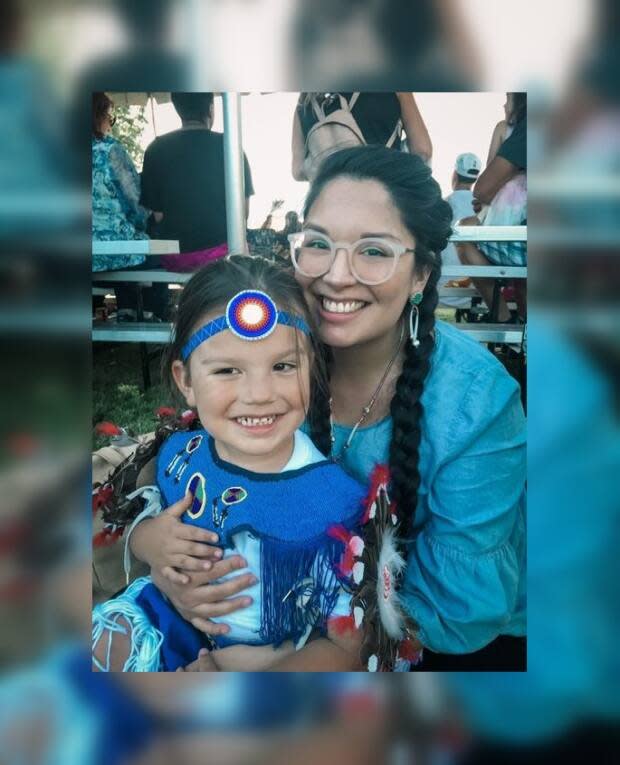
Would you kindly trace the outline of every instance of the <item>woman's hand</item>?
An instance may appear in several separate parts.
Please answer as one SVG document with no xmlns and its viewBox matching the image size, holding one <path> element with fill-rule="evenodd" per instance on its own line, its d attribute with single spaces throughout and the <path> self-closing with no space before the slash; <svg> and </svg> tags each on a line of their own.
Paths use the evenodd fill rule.
<svg viewBox="0 0 620 765">
<path fill-rule="evenodd" d="M 169 599 L 182 617 L 196 628 L 210 635 L 220 635 L 227 634 L 230 628 L 225 624 L 209 621 L 213 617 L 220 617 L 249 606 L 252 602 L 252 598 L 247 596 L 233 597 L 257 582 L 254 575 L 247 573 L 217 584 L 211 584 L 220 578 L 237 570 L 247 567 L 247 563 L 240 555 L 234 555 L 223 560 L 214 563 L 208 571 L 199 572 L 188 574 L 189 582 L 185 584 L 178 584 L 172 581 L 157 569 L 152 569 L 151 575 L 154 583 Z"/>
<path fill-rule="evenodd" d="M 218 537 L 215 533 L 181 522 L 182 515 L 191 507 L 192 495 L 188 494 L 154 518 L 143 520 L 134 530 L 130 539 L 130 547 L 134 555 L 167 578 L 179 584 L 187 584 L 189 580 L 188 572 L 209 571 L 215 561 L 222 557 L 222 550 L 212 545 L 217 543 Z"/>
<path fill-rule="evenodd" d="M 204 648 L 199 651 L 198 658 L 184 668 L 180 667 L 175 671 L 179 672 L 217 672 L 219 670 L 216 664 L 213 660 L 210 653 L 207 649 Z"/>
</svg>

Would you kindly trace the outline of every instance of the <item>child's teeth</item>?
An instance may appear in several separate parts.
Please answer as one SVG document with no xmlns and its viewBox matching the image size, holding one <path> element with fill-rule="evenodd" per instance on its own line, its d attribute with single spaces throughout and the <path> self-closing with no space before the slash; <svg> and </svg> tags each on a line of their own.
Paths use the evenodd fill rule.
<svg viewBox="0 0 620 765">
<path fill-rule="evenodd" d="M 268 416 L 270 417 L 253 418 L 245 417 L 237 418 L 237 421 L 244 426 L 249 427 L 272 424 L 275 420 L 275 416 Z"/>
</svg>

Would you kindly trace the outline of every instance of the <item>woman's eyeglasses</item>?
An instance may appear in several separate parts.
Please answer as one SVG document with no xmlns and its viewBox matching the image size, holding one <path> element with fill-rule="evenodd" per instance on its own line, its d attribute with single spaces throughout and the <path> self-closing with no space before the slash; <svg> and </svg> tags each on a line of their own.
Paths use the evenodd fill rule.
<svg viewBox="0 0 620 765">
<path fill-rule="evenodd" d="M 363 238 L 353 243 L 343 242 L 334 242 L 325 234 L 309 229 L 288 236 L 293 264 L 299 273 L 308 277 L 317 278 L 329 272 L 339 249 L 343 249 L 347 252 L 349 267 L 352 273 L 359 282 L 369 285 L 381 284 L 391 278 L 395 271 L 401 254 L 416 251 L 406 247 L 401 243 L 382 238 Z"/>
<path fill-rule="evenodd" d="M 114 126 L 116 122 L 116 115 L 112 113 L 108 113 L 107 116 L 110 126 L 110 127 L 114 127 Z"/>
</svg>

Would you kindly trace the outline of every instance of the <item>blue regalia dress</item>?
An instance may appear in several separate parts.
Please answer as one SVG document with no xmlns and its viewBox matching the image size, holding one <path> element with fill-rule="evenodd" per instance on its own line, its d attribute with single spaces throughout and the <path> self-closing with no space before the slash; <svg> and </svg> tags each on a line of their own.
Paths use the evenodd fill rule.
<svg viewBox="0 0 620 765">
<path fill-rule="evenodd" d="M 224 552 L 234 550 L 234 537 L 244 532 L 252 535 L 260 546 L 260 612 L 255 645 L 278 645 L 287 640 L 299 641 L 314 628 L 323 633 L 344 585 L 338 566 L 344 549 L 341 540 L 328 532 L 338 525 L 353 530 L 360 520 L 365 496 L 365 489 L 330 460 L 322 460 L 300 468 L 277 473 L 255 473 L 219 459 L 212 436 L 204 430 L 174 433 L 164 443 L 158 456 L 157 483 L 162 496 L 162 507 L 169 507 L 190 491 L 194 500 L 182 521 L 217 533 Z M 93 636 L 99 638 L 103 628 L 113 629 L 118 614 L 125 617 L 132 627 L 132 658 L 126 666 L 130 671 L 173 671 L 192 662 L 208 641 L 205 635 L 183 619 L 147 576 L 136 581 L 120 596 L 95 608 Z M 226 635 L 214 639 L 219 648 L 232 643 Z"/>
</svg>

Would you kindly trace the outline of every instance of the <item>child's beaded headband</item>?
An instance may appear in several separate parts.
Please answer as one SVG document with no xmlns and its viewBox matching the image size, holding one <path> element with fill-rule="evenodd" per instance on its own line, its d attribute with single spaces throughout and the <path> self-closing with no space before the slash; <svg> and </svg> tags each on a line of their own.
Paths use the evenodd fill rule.
<svg viewBox="0 0 620 765">
<path fill-rule="evenodd" d="M 230 330 L 239 338 L 252 341 L 264 339 L 273 331 L 278 323 L 298 329 L 309 335 L 310 331 L 306 323 L 301 317 L 278 310 L 274 302 L 269 295 L 261 291 L 255 290 L 245 290 L 236 294 L 228 303 L 225 314 L 211 321 L 194 333 L 182 349 L 181 354 L 183 361 L 187 362 L 192 352 L 203 342 L 224 330 Z"/>
</svg>

